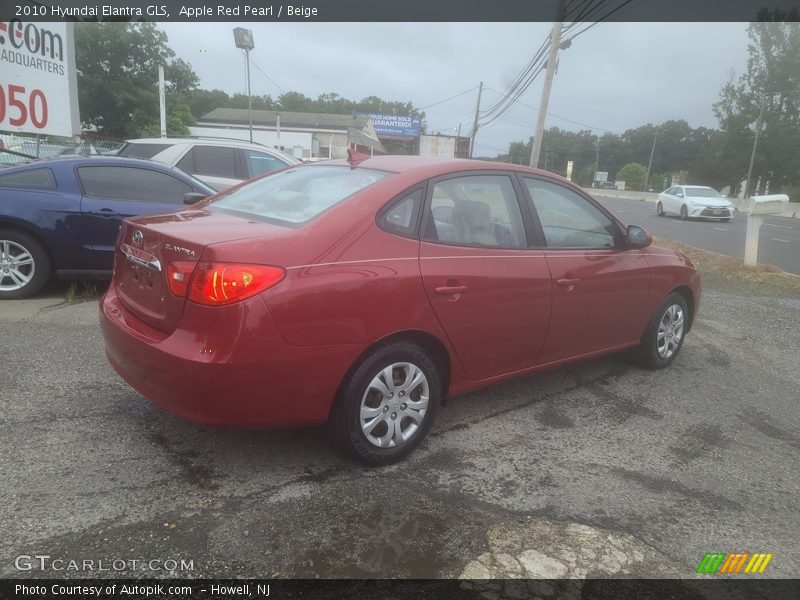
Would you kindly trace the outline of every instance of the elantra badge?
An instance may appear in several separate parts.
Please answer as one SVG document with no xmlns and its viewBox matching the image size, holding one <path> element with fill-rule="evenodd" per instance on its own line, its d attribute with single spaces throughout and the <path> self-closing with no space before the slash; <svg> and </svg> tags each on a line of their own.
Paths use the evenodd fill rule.
<svg viewBox="0 0 800 600">
<path fill-rule="evenodd" d="M 141 245 L 143 241 L 143 235 L 141 231 L 139 230 L 135 230 L 132 235 L 132 239 L 133 243 L 137 245 Z"/>
</svg>

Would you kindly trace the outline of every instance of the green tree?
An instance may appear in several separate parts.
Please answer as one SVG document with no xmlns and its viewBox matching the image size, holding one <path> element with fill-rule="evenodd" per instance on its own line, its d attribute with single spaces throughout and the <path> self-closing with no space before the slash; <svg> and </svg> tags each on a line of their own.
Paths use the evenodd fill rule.
<svg viewBox="0 0 800 600">
<path fill-rule="evenodd" d="M 800 23 L 790 21 L 786 15 L 777 11 L 761 11 L 759 21 L 748 25 L 749 46 L 747 68 L 737 81 L 731 80 L 722 88 L 720 101 L 713 106 L 723 135 L 717 142 L 720 149 L 731 151 L 725 163 L 728 178 L 735 182 L 746 176 L 758 115 L 763 112 L 763 123 L 754 164 L 752 183 L 761 176 L 762 184 L 769 180 L 771 192 L 784 186 L 800 183 Z"/>
<path fill-rule="evenodd" d="M 145 131 L 159 128 L 158 65 L 165 65 L 165 72 L 170 81 L 167 94 L 167 112 L 182 105 L 188 108 L 185 96 L 197 87 L 198 80 L 188 63 L 175 58 L 174 52 L 167 46 L 167 35 L 149 23 L 103 22 L 76 23 L 75 30 L 76 62 L 78 71 L 79 100 L 82 122 L 85 127 L 96 127 L 102 134 L 118 137 L 137 137 Z M 185 131 L 187 125 L 194 121 L 191 111 L 182 108 L 169 118 L 174 133 Z"/>
<path fill-rule="evenodd" d="M 637 163 L 628 163 L 621 168 L 617 173 L 615 180 L 624 181 L 626 189 L 641 190 L 643 189 L 645 177 L 646 177 L 647 169 L 644 165 Z"/>
</svg>

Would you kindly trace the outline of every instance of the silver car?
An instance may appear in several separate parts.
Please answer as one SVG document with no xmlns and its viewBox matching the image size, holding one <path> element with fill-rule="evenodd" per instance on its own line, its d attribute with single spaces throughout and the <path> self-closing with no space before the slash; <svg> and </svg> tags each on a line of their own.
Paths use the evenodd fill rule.
<svg viewBox="0 0 800 600">
<path fill-rule="evenodd" d="M 735 209 L 732 203 L 713 188 L 706 186 L 681 185 L 672 187 L 659 194 L 656 210 L 659 216 L 676 215 L 683 219 L 696 218 L 703 218 L 719 220 L 729 222 L 734 215 Z"/>
<path fill-rule="evenodd" d="M 144 138 L 128 140 L 119 152 L 120 156 L 151 159 L 178 168 L 188 174 L 192 175 L 218 191 L 223 190 L 258 175 L 300 163 L 301 161 L 277 149 L 241 140 L 213 138 Z"/>
</svg>

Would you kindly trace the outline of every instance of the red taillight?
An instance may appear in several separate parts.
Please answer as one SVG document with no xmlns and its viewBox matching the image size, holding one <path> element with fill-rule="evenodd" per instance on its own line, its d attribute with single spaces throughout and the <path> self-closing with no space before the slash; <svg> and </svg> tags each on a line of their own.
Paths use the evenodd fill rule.
<svg viewBox="0 0 800 600">
<path fill-rule="evenodd" d="M 239 301 L 259 293 L 279 283 L 285 276 L 285 269 L 278 267 L 261 265 L 207 262 L 197 263 L 189 285 L 188 298 L 196 303 L 212 306 L 224 305 Z M 185 263 L 172 263 L 179 265 Z M 172 289 L 172 278 L 170 284 Z"/>
<path fill-rule="evenodd" d="M 170 290 L 173 294 L 179 297 L 186 297 L 189 283 L 192 273 L 197 263 L 192 261 L 177 261 L 167 265 L 167 277 Z"/>
</svg>

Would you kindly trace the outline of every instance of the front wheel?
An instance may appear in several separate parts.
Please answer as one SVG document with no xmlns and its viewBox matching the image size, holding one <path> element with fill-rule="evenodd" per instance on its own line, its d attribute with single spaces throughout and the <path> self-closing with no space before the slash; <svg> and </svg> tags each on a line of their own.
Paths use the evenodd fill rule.
<svg viewBox="0 0 800 600">
<path fill-rule="evenodd" d="M 50 274 L 50 262 L 46 251 L 35 239 L 19 230 L 0 230 L 0 299 L 16 299 L 29 297 L 38 292 L 48 279 Z"/>
<path fill-rule="evenodd" d="M 657 215 L 660 216 L 664 216 L 664 212 L 662 203 L 659 201 L 656 208 L 657 210 Z"/>
<path fill-rule="evenodd" d="M 686 206 L 687 205 L 682 205 L 680 211 L 680 217 L 683 221 L 688 219 L 688 210 Z"/>
<path fill-rule="evenodd" d="M 336 400 L 331 419 L 331 424 L 334 436 L 355 459 L 370 465 L 385 465 L 398 461 L 412 451 L 429 432 L 439 407 L 442 387 L 438 368 L 425 350 L 413 342 L 401 341 L 385 345 L 368 354 L 347 377 Z"/>
<path fill-rule="evenodd" d="M 679 293 L 672 293 L 665 300 L 651 320 L 639 346 L 639 355 L 643 366 L 652 369 L 659 369 L 668 366 L 675 358 L 682 347 L 688 323 L 689 314 L 685 299 Z"/>
</svg>

